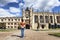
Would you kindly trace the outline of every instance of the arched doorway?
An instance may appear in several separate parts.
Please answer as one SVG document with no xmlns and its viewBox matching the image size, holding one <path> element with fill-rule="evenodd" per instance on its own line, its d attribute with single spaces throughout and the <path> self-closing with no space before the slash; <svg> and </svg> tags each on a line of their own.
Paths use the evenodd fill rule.
<svg viewBox="0 0 60 40">
<path fill-rule="evenodd" d="M 42 27 L 43 30 L 45 26 L 45 25 L 41 25 Z"/>
<path fill-rule="evenodd" d="M 30 25 L 28 24 L 26 24 L 26 29 L 30 29 Z"/>
<path fill-rule="evenodd" d="M 29 19 L 27 19 L 25 20 L 26 24 L 26 29 L 30 29 L 30 24 Z"/>
</svg>

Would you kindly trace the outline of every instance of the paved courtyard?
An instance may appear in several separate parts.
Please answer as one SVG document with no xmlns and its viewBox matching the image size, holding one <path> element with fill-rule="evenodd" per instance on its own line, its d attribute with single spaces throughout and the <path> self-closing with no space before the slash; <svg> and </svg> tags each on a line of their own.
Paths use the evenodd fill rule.
<svg viewBox="0 0 60 40">
<path fill-rule="evenodd" d="M 5 40 L 60 40 L 60 38 L 58 37 L 48 35 L 48 33 L 53 32 L 60 32 L 60 30 L 54 30 L 50 31 L 52 30 L 48 31 L 37 31 L 29 30 L 25 30 L 25 34 L 24 38 L 20 38 L 20 30 L 18 30 L 11 33 L 11 34 L 3 38 Z"/>
</svg>

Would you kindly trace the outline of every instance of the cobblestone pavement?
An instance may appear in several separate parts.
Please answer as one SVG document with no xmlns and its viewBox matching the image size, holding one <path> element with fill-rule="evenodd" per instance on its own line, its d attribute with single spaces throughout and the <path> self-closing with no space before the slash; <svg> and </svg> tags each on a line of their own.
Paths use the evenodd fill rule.
<svg viewBox="0 0 60 40">
<path fill-rule="evenodd" d="M 56 30 L 50 31 L 37 31 L 29 30 L 25 30 L 25 34 L 24 38 L 20 38 L 20 30 L 19 30 L 15 32 L 9 36 L 5 37 L 5 39 L 3 40 L 60 40 L 60 38 L 58 37 L 48 35 L 49 32 L 60 32 L 59 30 L 55 31 Z"/>
</svg>

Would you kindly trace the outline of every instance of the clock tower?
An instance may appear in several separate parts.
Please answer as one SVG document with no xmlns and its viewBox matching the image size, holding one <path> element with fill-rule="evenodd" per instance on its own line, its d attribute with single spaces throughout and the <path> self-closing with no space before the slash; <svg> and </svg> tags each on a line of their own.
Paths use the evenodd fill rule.
<svg viewBox="0 0 60 40">
<path fill-rule="evenodd" d="M 25 20 L 26 24 L 26 28 L 29 29 L 30 29 L 31 23 L 32 13 L 32 9 L 27 7 L 24 11 L 23 9 L 23 19 Z"/>
</svg>

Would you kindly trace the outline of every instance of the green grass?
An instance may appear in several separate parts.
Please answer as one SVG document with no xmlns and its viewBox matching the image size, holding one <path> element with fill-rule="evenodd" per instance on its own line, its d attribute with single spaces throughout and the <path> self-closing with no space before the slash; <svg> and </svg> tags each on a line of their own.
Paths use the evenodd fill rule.
<svg viewBox="0 0 60 40">
<path fill-rule="evenodd" d="M 38 29 L 36 29 L 31 29 L 34 31 L 50 31 L 46 29 L 36 30 Z"/>
<path fill-rule="evenodd" d="M 0 29 L 0 32 L 11 32 L 17 30 L 15 29 Z"/>
<path fill-rule="evenodd" d="M 50 35 L 60 37 L 60 33 L 49 33 L 51 34 L 47 34 Z"/>
</svg>

